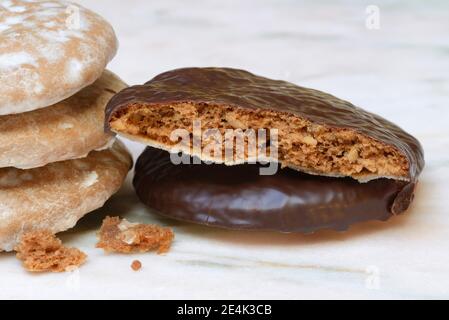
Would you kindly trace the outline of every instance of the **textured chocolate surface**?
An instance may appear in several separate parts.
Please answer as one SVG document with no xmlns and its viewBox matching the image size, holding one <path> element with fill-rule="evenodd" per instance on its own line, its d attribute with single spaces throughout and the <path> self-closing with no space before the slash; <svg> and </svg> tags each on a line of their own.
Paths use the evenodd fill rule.
<svg viewBox="0 0 449 320">
<path fill-rule="evenodd" d="M 242 70 L 223 68 L 185 68 L 167 72 L 159 75 L 144 85 L 135 86 L 125 89 L 115 96 L 107 106 L 106 115 L 106 128 L 113 114 L 134 103 L 150 104 L 167 104 L 187 102 L 229 106 L 255 110 L 269 110 L 285 114 L 292 114 L 319 124 L 334 128 L 340 128 L 353 130 L 387 145 L 393 146 L 408 159 L 409 169 L 409 179 L 412 188 L 424 166 L 424 159 L 422 147 L 416 139 L 388 120 L 359 108 L 346 101 L 316 90 L 300 87 L 288 82 L 273 80 L 257 76 Z"/>
<path fill-rule="evenodd" d="M 288 168 L 280 170 L 273 176 L 259 176 L 259 166 L 250 164 L 233 166 L 217 165 L 173 165 L 169 153 L 149 146 L 137 160 L 134 186 L 141 201 L 157 212 L 168 217 L 213 226 L 236 229 L 271 230 L 286 232 L 311 232 L 321 229 L 345 230 L 350 225 L 357 222 L 372 220 L 385 220 L 407 209 L 411 201 L 414 185 L 389 179 L 378 179 L 362 184 L 350 178 L 335 178 L 307 175 Z"/>
</svg>

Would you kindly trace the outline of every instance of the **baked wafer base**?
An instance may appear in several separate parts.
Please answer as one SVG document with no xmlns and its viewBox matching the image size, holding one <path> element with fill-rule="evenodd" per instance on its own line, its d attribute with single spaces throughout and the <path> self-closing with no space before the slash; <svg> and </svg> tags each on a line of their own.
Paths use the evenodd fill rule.
<svg viewBox="0 0 449 320">
<path fill-rule="evenodd" d="M 351 177 L 361 182 L 384 178 L 414 182 L 424 166 L 423 153 L 420 143 L 413 137 L 391 122 L 326 93 L 297 86 L 291 83 L 264 78 L 242 70 L 223 68 L 186 68 L 170 71 L 159 75 L 144 85 L 127 88 L 114 96 L 107 106 L 106 123 L 107 128 L 128 138 L 175 153 L 181 151 L 205 161 L 234 165 L 258 159 L 278 162 L 285 166 L 311 174 L 335 177 Z M 246 145 L 243 155 L 238 153 L 232 136 L 226 138 L 227 130 L 244 132 L 267 130 L 266 147 L 262 155 L 249 153 Z M 220 153 L 204 152 L 211 143 L 211 139 L 204 139 L 204 133 L 208 130 L 218 130 L 222 139 Z M 176 130 L 185 130 L 193 138 L 181 144 L 172 135 Z M 226 157 L 227 140 L 231 141 L 233 157 Z M 195 134 L 194 122 L 200 123 L 200 137 Z M 201 139 L 201 148 L 194 147 L 194 138 Z M 278 133 L 277 142 L 270 139 L 275 129 Z M 272 152 L 274 146 L 278 152 Z"/>
</svg>

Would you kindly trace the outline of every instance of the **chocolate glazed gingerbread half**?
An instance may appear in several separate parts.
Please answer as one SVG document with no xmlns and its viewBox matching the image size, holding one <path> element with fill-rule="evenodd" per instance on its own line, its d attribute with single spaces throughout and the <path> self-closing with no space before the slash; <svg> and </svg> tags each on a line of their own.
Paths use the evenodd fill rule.
<svg viewBox="0 0 449 320">
<path fill-rule="evenodd" d="M 201 129 L 217 128 L 223 133 L 228 129 L 278 129 L 278 158 L 272 159 L 282 165 L 311 175 L 352 178 L 358 187 L 375 180 L 404 182 L 398 187 L 387 209 L 392 214 L 398 214 L 406 210 L 411 202 L 418 177 L 424 166 L 424 157 L 422 147 L 416 139 L 394 124 L 381 117 L 359 108 L 346 101 L 316 90 L 300 87 L 284 81 L 273 80 L 258 76 L 242 70 L 223 68 L 186 68 L 170 71 L 159 75 L 144 85 L 131 87 L 123 90 L 112 98 L 106 109 L 106 125 L 107 129 L 158 148 L 173 152 L 179 152 L 179 145 L 170 139 L 171 132 L 176 129 L 185 129 L 192 133 L 194 120 L 201 120 Z M 218 164 L 237 165 L 241 163 L 229 161 L 220 154 L 207 158 L 190 146 L 180 151 Z"/>
</svg>

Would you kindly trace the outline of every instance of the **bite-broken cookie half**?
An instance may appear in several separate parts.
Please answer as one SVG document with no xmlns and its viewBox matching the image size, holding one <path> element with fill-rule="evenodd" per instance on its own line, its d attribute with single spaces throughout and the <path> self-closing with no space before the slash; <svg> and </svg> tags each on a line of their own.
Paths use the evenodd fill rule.
<svg viewBox="0 0 449 320">
<path fill-rule="evenodd" d="M 329 94 L 290 83 L 258 76 L 243 70 L 224 68 L 183 68 L 162 73 L 143 85 L 137 85 L 123 90 L 114 96 L 106 107 L 106 129 L 149 145 L 137 161 L 133 183 L 138 196 L 154 213 L 181 220 L 212 226 L 236 229 L 310 233 L 322 229 L 345 230 L 354 223 L 372 220 L 384 221 L 408 209 L 413 199 L 419 176 L 424 168 L 424 152 L 418 140 L 390 121 Z M 271 165 L 269 171 L 264 170 L 267 162 Z"/>
<path fill-rule="evenodd" d="M 363 182 L 379 178 L 391 178 L 407 181 L 416 180 L 424 165 L 422 146 L 416 139 L 388 120 L 357 107 L 348 102 L 323 92 L 298 86 L 289 82 L 274 80 L 254 75 L 246 71 L 227 68 L 185 68 L 166 72 L 157 76 L 145 84 L 124 89 L 109 102 L 106 113 L 106 127 L 113 131 L 155 147 L 174 152 L 180 151 L 204 160 L 231 165 L 243 163 L 239 157 L 226 158 L 224 151 L 212 154 L 203 152 L 211 141 L 202 138 L 200 147 L 196 148 L 192 143 L 182 146 L 170 135 L 176 130 L 185 130 L 194 136 L 194 122 L 199 123 L 202 134 L 208 129 L 218 130 L 224 138 L 227 130 L 278 129 L 275 158 L 271 153 L 269 140 L 265 153 L 267 159 L 306 173 L 337 177 L 348 176 Z M 243 159 L 250 159 L 251 155 L 246 154 Z"/>
</svg>

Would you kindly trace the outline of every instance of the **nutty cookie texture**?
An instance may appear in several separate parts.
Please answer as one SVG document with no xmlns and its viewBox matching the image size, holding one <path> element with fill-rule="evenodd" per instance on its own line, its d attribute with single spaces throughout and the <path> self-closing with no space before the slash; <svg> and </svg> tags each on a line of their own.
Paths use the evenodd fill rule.
<svg viewBox="0 0 449 320">
<path fill-rule="evenodd" d="M 260 77 L 243 70 L 224 68 L 185 68 L 166 72 L 157 76 L 145 84 L 131 87 L 123 90 L 112 98 L 106 109 L 106 128 L 133 139 L 164 150 L 178 152 L 176 141 L 171 141 L 170 134 L 176 129 L 185 129 L 192 132 L 193 120 L 200 120 L 203 129 L 217 128 L 224 134 L 225 129 L 255 129 L 274 128 L 279 130 L 278 158 L 273 160 L 291 168 L 312 174 L 341 177 L 348 176 L 363 182 L 379 178 L 390 178 L 415 183 L 424 165 L 424 157 L 422 147 L 416 139 L 393 123 L 381 117 L 324 92 L 298 86 L 292 83 Z M 236 161 L 227 161 L 222 154 L 206 157 L 190 145 L 181 151 L 205 160 L 232 165 Z"/>
<path fill-rule="evenodd" d="M 59 239 L 49 230 L 39 230 L 25 233 L 22 237 L 20 242 L 15 249 L 17 252 L 17 258 L 21 260 L 25 269 L 31 272 L 61 272 L 70 271 L 85 263 L 87 255 L 78 249 L 65 247 Z"/>
<path fill-rule="evenodd" d="M 105 129 L 149 145 L 137 161 L 133 183 L 139 199 L 156 213 L 176 219 L 212 226 L 236 229 L 310 233 L 322 229 L 345 230 L 354 223 L 375 220 L 384 221 L 408 209 L 413 199 L 418 179 L 424 167 L 424 152 L 418 140 L 395 124 L 379 116 L 329 94 L 317 90 L 301 87 L 289 82 L 265 78 L 243 70 L 227 68 L 182 68 L 162 73 L 143 85 L 138 85 L 122 90 L 111 99 L 106 108 Z M 246 136 L 244 151 L 232 138 L 226 138 L 228 132 L 251 131 L 259 133 L 265 130 L 270 132 L 270 140 L 256 141 L 259 146 L 256 158 Z M 268 161 L 280 168 L 273 176 L 259 176 L 260 162 Z M 177 156 L 183 152 L 183 165 L 174 165 L 171 154 Z M 210 153 L 211 141 L 221 143 L 221 148 Z M 211 128 L 217 135 L 209 139 L 203 138 Z"/>
<path fill-rule="evenodd" d="M 97 248 L 101 248 L 108 252 L 128 253 L 145 252 L 156 250 L 158 254 L 166 253 L 170 247 L 174 237 L 174 233 L 170 228 L 166 228 L 155 225 L 132 223 L 125 219 L 121 219 L 118 217 L 106 217 L 104 220 L 98 235 L 99 235 L 99 241 L 97 244 Z"/>
</svg>

